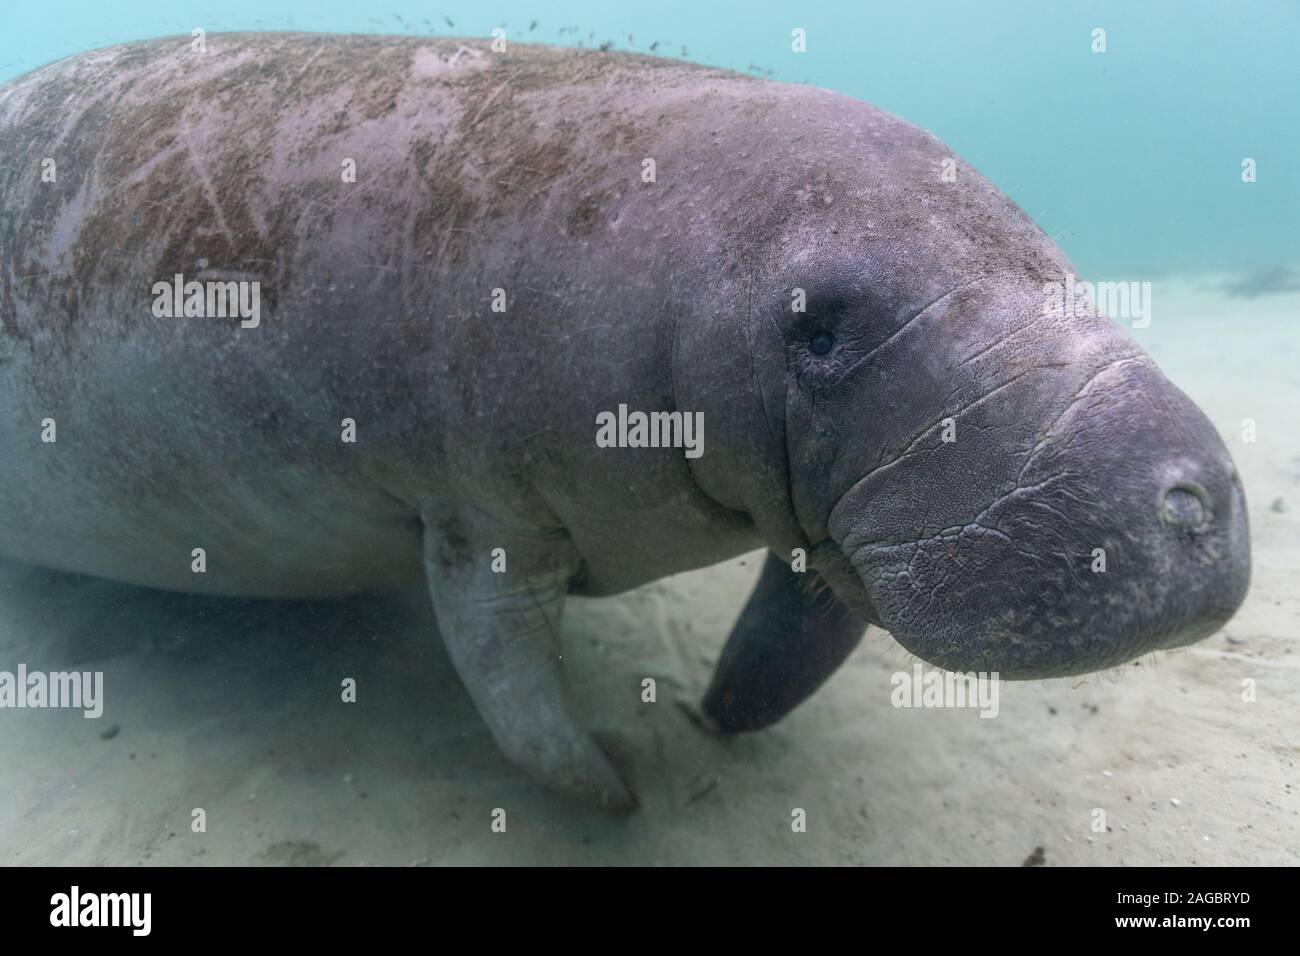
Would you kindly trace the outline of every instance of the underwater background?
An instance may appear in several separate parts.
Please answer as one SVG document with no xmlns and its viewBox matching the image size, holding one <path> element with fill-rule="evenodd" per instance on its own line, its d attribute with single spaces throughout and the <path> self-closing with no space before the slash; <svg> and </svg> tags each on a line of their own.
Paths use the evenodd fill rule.
<svg viewBox="0 0 1300 956">
<path fill-rule="evenodd" d="M 623 756 L 642 807 L 618 820 L 542 790 L 503 760 L 441 647 L 424 594 L 322 603 L 238 600 L 165 593 L 0 561 L 0 667 L 103 670 L 112 692 L 103 720 L 65 711 L 0 712 L 0 864 L 364 865 L 499 864 L 925 864 L 1014 865 L 1300 864 L 1300 428 L 1300 4 L 1294 0 L 1042 2 L 589 2 L 169 0 L 0 0 L 0 83 L 56 59 L 115 43 L 204 31 L 283 30 L 481 37 L 502 26 L 511 40 L 659 54 L 848 93 L 931 131 L 1021 206 L 1068 254 L 1087 280 L 1152 282 L 1150 325 L 1126 329 L 1219 428 L 1242 475 L 1250 513 L 1253 566 L 1249 599 L 1223 631 L 1188 649 L 1079 679 L 1003 683 L 1000 719 L 983 721 L 975 711 L 893 708 L 891 677 L 915 661 L 876 627 L 826 687 L 773 729 L 724 742 L 701 732 L 675 704 L 697 703 L 763 560 L 756 553 L 603 600 L 569 599 L 564 628 L 567 674 L 582 721 Z M 331 706 L 339 674 L 354 675 L 365 690 L 354 709 Z M 636 692 L 646 674 L 659 681 L 660 706 L 642 706 Z M 510 839 L 490 833 L 488 812 L 510 807 Z M 791 806 L 808 810 L 807 833 L 791 833 Z M 207 811 L 208 833 L 191 832 L 193 808 Z M 807 53 L 791 52 L 793 29 L 806 30 Z M 1255 182 L 1242 181 L 1245 159 L 1254 160 Z"/>
</svg>

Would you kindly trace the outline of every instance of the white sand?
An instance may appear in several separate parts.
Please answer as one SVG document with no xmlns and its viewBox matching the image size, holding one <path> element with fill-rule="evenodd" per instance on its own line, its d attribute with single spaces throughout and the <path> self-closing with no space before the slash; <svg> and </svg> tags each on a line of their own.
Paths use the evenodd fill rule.
<svg viewBox="0 0 1300 956">
<path fill-rule="evenodd" d="M 224 601 L 163 594 L 0 564 L 0 669 L 103 670 L 108 703 L 100 721 L 66 711 L 0 710 L 0 862 L 30 864 L 824 863 L 1018 865 L 1041 845 L 1047 864 L 1300 863 L 1300 681 L 1297 634 L 1300 605 L 1300 434 L 1300 295 L 1226 299 L 1204 280 L 1157 282 L 1153 326 L 1133 333 L 1224 432 L 1245 480 L 1255 547 L 1254 583 L 1246 605 L 1225 631 L 1190 649 L 1090 678 L 1001 686 L 1000 716 L 981 720 L 975 711 L 892 709 L 890 675 L 911 659 L 878 630 L 821 692 L 775 729 L 726 743 L 700 733 L 673 702 L 697 699 L 759 566 L 758 554 L 603 601 L 571 600 L 565 622 L 566 660 L 583 716 L 620 754 L 643 803 L 636 815 L 612 820 L 534 787 L 499 756 L 432 633 L 424 596 L 367 599 L 332 605 Z M 339 703 L 339 681 L 357 678 L 359 703 Z M 640 703 L 640 680 L 658 680 L 658 703 Z M 507 833 L 492 834 L 489 814 L 499 806 L 507 811 Z M 807 833 L 791 833 L 791 809 L 807 810 Z M 191 810 L 206 810 L 207 833 L 191 833 Z M 1257 421 L 1257 443 L 1240 441 L 1243 418 Z M 1106 811 L 1107 833 L 1090 829 L 1096 807 Z M 1256 681 L 1256 702 L 1240 699 L 1244 678 Z"/>
</svg>

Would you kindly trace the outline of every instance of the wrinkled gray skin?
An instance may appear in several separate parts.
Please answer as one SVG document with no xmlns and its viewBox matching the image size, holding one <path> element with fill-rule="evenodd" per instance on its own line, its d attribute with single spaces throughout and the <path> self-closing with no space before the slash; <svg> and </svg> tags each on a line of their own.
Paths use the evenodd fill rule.
<svg viewBox="0 0 1300 956">
<path fill-rule="evenodd" d="M 504 752 L 547 783 L 625 809 L 635 798 L 565 703 L 558 633 L 564 594 L 606 595 L 767 544 L 772 557 L 725 651 L 702 709 L 723 732 L 774 722 L 816 688 L 876 621 L 914 654 L 943 667 L 1031 679 L 1089 671 L 1206 636 L 1234 613 L 1248 585 L 1248 533 L 1241 487 L 1227 451 L 1205 416 L 1106 318 L 1044 316 L 1044 283 L 1062 280 L 1070 265 L 1024 214 L 968 167 L 941 182 L 945 146 L 929 135 L 846 96 L 638 56 L 422 39 L 269 34 L 216 36 L 202 55 L 184 37 L 107 49 L 47 66 L 0 90 L 0 554 L 38 564 L 168 589 L 243 595 L 323 597 L 426 580 L 450 655 Z M 174 275 L 262 281 L 262 325 L 242 330 L 235 319 L 154 319 L 152 285 Z M 706 454 L 694 461 L 668 449 L 597 449 L 595 417 L 616 407 L 703 412 Z M 341 419 L 357 420 L 358 442 L 340 441 Z M 810 552 L 808 573 L 789 570 L 796 548 Z M 491 549 L 505 548 L 508 572 L 492 573 Z M 39 440 L 44 418 L 57 421 L 57 443 Z M 507 290 L 507 312 L 491 312 L 493 288 Z M 194 547 L 206 549 L 207 573 L 190 570 Z M 1092 573 L 1093 548 L 1106 549 L 1107 572 Z M 57 183 L 40 181 L 45 157 L 56 160 Z M 357 161 L 356 183 L 340 181 L 345 158 Z M 656 160 L 657 182 L 641 181 L 645 157 Z M 793 311 L 793 289 L 807 290 L 807 311 Z M 958 440 L 940 441 L 949 416 Z"/>
</svg>

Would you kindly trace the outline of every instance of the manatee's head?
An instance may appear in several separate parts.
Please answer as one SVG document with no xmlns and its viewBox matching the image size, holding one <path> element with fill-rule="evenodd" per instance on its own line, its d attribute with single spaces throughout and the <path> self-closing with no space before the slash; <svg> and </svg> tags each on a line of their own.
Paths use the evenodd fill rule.
<svg viewBox="0 0 1300 956">
<path fill-rule="evenodd" d="M 916 375 L 897 369 L 873 393 L 888 420 L 907 420 L 913 427 L 884 435 L 845 391 L 812 400 L 812 416 L 849 438 L 865 428 L 884 443 L 830 506 L 825 532 L 861 582 L 877 620 L 917 657 L 950 670 L 998 672 L 1006 678 L 1041 678 L 1080 673 L 1118 664 L 1151 650 L 1185 645 L 1209 635 L 1226 622 L 1244 599 L 1249 577 L 1248 527 L 1241 483 L 1224 444 L 1204 414 L 1140 352 L 1100 329 L 1075 330 L 1107 345 L 1077 354 L 1066 339 L 1034 333 L 1033 298 L 1011 294 L 997 279 L 941 304 L 914 321 L 937 325 Z M 932 424 L 897 411 L 916 387 L 933 391 Z M 942 325 L 989 322 L 995 326 L 981 341 L 941 332 Z M 990 350 L 979 374 L 970 368 L 981 348 Z"/>
<path fill-rule="evenodd" d="M 1130 318 L 1095 314 L 1086 295 L 1068 296 L 1073 270 L 1054 244 L 1013 204 L 930 135 L 846 98 L 793 92 L 788 122 L 806 133 L 766 147 L 777 160 L 763 193 L 786 197 L 787 213 L 757 212 L 744 225 L 752 268 L 743 291 L 753 380 L 784 474 L 785 507 L 833 590 L 923 660 L 951 670 L 998 672 L 1006 678 L 1040 678 L 1088 672 L 1203 638 L 1226 622 L 1243 600 L 1249 579 L 1248 526 L 1241 483 L 1224 443 L 1205 416 L 1121 328 Z M 759 515 L 778 551 L 790 544 L 789 523 Z M 1178 317 L 1134 300 L 1153 323 L 1176 323 Z"/>
</svg>

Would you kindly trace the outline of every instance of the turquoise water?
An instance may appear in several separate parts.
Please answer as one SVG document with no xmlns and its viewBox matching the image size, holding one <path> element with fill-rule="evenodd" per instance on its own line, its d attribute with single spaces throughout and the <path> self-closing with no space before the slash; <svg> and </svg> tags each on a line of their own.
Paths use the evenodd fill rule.
<svg viewBox="0 0 1300 956">
<path fill-rule="evenodd" d="M 648 4 L 511 0 L 504 2 L 390 0 L 365 4 L 328 0 L 224 0 L 220 3 L 165 0 L 107 4 L 99 0 L 50 0 L 40 3 L 0 3 L 0 81 L 55 59 L 100 46 L 193 30 L 293 30 L 482 36 L 503 25 L 511 38 L 647 52 L 657 42 L 657 53 L 834 89 L 873 103 L 935 133 L 1029 212 L 1085 273 L 1104 278 L 1140 278 L 1185 271 L 1238 270 L 1256 273 L 1300 261 L 1300 4 L 1294 0 L 1062 2 L 777 2 L 713 3 L 664 0 Z M 796 26 L 807 31 L 807 53 L 791 52 L 790 34 Z M 1241 182 L 1242 159 L 1256 160 L 1257 182 Z M 1092 52 L 1095 28 L 1106 30 L 1106 52 Z"/>
</svg>

